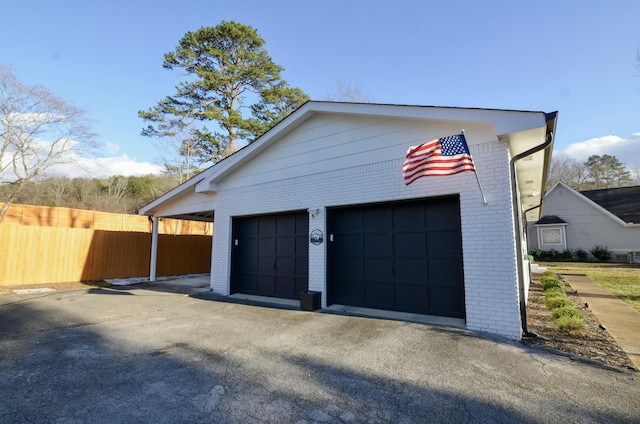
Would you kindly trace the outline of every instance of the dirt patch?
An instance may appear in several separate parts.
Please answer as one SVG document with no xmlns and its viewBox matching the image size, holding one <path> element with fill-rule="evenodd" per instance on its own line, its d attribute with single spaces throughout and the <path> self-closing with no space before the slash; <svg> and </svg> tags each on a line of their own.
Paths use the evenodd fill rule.
<svg viewBox="0 0 640 424">
<path fill-rule="evenodd" d="M 74 282 L 56 283 L 42 284 L 28 285 L 6 286 L 0 286 L 0 295 L 16 295 L 12 290 L 19 289 L 32 289 L 49 288 L 58 291 L 80 290 L 98 287 L 108 287 L 111 285 L 103 281 L 97 281 L 93 282 Z"/>
<path fill-rule="evenodd" d="M 586 304 L 571 287 L 565 284 L 565 289 L 570 300 L 574 302 L 576 308 L 584 314 L 588 330 L 578 333 L 561 331 L 555 326 L 550 311 L 543 302 L 544 293 L 539 280 L 533 280 L 530 287 L 527 310 L 527 324 L 529 331 L 536 333 L 539 337 L 522 339 L 524 344 L 540 346 L 571 354 L 579 357 L 597 361 L 614 366 L 635 369 L 628 357 L 591 311 Z"/>
</svg>

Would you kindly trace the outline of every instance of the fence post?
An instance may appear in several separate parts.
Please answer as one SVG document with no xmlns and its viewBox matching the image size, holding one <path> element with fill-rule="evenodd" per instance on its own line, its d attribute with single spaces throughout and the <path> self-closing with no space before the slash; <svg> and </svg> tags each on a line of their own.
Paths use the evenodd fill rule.
<svg viewBox="0 0 640 424">
<path fill-rule="evenodd" d="M 156 272 L 158 244 L 158 236 L 159 218 L 155 216 L 153 217 L 152 234 L 151 250 L 150 267 L 150 272 L 149 281 L 156 281 Z"/>
</svg>

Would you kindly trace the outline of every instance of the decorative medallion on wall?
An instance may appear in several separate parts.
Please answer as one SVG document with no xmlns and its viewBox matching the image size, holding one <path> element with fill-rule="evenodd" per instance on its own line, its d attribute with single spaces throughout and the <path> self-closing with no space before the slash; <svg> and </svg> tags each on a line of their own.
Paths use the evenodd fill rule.
<svg viewBox="0 0 640 424">
<path fill-rule="evenodd" d="M 316 229 L 311 232 L 310 236 L 310 240 L 311 244 L 316 245 L 322 244 L 323 242 L 323 234 L 321 230 L 317 229 Z"/>
</svg>

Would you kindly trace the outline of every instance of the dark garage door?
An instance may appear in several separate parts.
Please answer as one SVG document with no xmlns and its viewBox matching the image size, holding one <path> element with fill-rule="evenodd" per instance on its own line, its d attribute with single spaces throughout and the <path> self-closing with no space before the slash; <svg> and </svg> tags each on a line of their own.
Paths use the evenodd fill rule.
<svg viewBox="0 0 640 424">
<path fill-rule="evenodd" d="M 231 292 L 292 299 L 299 299 L 301 291 L 308 291 L 308 212 L 303 212 L 238 218 L 234 218 L 233 223 Z"/>
<path fill-rule="evenodd" d="M 328 303 L 460 318 L 464 318 L 464 284 L 459 200 L 457 196 L 393 203 L 328 209 Z"/>
</svg>

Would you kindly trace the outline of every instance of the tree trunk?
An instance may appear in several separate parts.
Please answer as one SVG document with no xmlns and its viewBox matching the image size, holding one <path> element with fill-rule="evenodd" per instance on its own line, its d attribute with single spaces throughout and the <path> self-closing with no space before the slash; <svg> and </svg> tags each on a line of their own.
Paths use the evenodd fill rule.
<svg viewBox="0 0 640 424">
<path fill-rule="evenodd" d="M 5 215 L 12 203 L 8 202 L 7 202 L 3 204 L 2 208 L 0 208 L 0 223 L 2 223 L 2 221 Z"/>
</svg>

